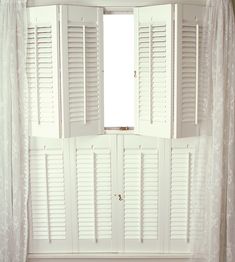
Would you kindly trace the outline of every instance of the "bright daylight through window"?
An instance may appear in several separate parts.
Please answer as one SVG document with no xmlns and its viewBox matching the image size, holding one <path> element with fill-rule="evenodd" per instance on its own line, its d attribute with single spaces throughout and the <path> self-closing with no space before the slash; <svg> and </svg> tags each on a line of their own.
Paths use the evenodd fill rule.
<svg viewBox="0 0 235 262">
<path fill-rule="evenodd" d="M 116 14 L 112 15 L 104 15 L 104 126 L 107 127 L 130 127 L 134 127 L 134 76 L 133 78 L 134 70 L 134 20 L 133 15 L 127 14 Z"/>
</svg>

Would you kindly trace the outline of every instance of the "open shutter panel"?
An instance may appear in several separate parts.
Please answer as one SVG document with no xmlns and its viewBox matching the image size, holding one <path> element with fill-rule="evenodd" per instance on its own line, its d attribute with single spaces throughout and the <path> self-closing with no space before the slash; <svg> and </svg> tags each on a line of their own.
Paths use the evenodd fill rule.
<svg viewBox="0 0 235 262">
<path fill-rule="evenodd" d="M 60 134 L 59 129 L 59 89 L 58 66 L 58 31 L 57 6 L 50 6 L 48 7 L 37 7 L 29 8 L 28 44 L 27 47 L 27 70 L 29 93 L 29 100 L 30 114 L 29 119 L 32 136 L 59 137 Z"/>
<path fill-rule="evenodd" d="M 203 212 L 200 205 L 197 203 L 203 203 L 203 191 L 200 189 L 203 184 L 204 175 L 203 168 L 203 160 L 196 150 L 196 141 L 191 142 L 174 140 L 172 143 L 171 154 L 171 165 L 170 200 L 170 210 L 169 233 L 169 244 L 170 252 L 183 252 L 190 251 L 192 239 L 198 237 L 202 232 Z M 196 214 L 197 220 L 195 221 L 192 220 L 193 213 Z M 196 160 L 195 156 L 198 156 Z"/>
<path fill-rule="evenodd" d="M 203 71 L 199 68 L 202 66 L 202 61 L 200 58 L 200 52 L 202 48 L 202 23 L 204 8 L 199 6 L 187 5 L 182 5 L 178 4 L 176 7 L 176 13 L 175 56 L 175 109 L 175 137 L 181 137 L 194 136 L 198 134 L 198 124 L 201 119 L 202 101 L 203 96 L 201 87 L 202 85 L 202 78 L 199 73 Z"/>
<path fill-rule="evenodd" d="M 61 43 L 62 75 L 62 85 L 63 87 L 62 94 L 63 111 L 62 109 L 63 133 L 64 137 L 80 135 L 99 134 L 103 132 L 103 91 L 102 81 L 103 77 L 102 54 L 102 9 L 89 7 L 61 6 Z"/>
<path fill-rule="evenodd" d="M 161 239 L 159 227 L 159 173 L 160 151 L 160 143 L 152 138 L 132 136 L 123 137 L 124 141 L 123 146 L 123 176 L 122 180 L 123 190 L 123 230 L 124 252 L 130 252 L 141 251 L 145 252 L 149 251 L 156 252 L 160 249 L 160 239 Z"/>
<path fill-rule="evenodd" d="M 136 125 L 138 134 L 148 135 L 167 138 L 171 137 L 172 107 L 172 64 L 173 60 L 172 55 L 173 24 L 172 15 L 172 5 L 162 5 L 160 6 L 155 6 L 139 8 L 135 8 L 135 35 L 136 69 L 137 73 L 136 86 Z"/>
<path fill-rule="evenodd" d="M 62 142 L 58 140 L 49 140 L 36 138 L 31 140 L 30 145 L 29 157 L 30 175 L 30 243 L 29 252 L 34 253 L 43 252 L 41 253 L 56 252 L 72 252 L 72 240 L 69 216 L 70 201 L 68 201 L 68 182 L 65 175 L 65 168 L 63 148 Z"/>
<path fill-rule="evenodd" d="M 76 204 L 74 216 L 74 223 L 76 230 L 74 242 L 75 244 L 75 251 L 81 251 L 85 252 L 92 251 L 112 251 L 114 238 L 113 233 L 112 199 L 112 189 L 113 171 L 112 160 L 113 156 L 111 146 L 110 137 L 103 137 L 76 139 L 71 150 L 71 156 L 73 160 L 72 174 L 73 178 L 73 184 L 75 185 L 74 200 Z"/>
</svg>

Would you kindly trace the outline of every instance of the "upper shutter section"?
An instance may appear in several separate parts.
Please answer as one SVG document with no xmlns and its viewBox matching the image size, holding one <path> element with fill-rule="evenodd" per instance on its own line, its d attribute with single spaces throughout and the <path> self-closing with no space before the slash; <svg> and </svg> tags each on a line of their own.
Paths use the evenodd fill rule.
<svg viewBox="0 0 235 262">
<path fill-rule="evenodd" d="M 62 69 L 61 73 L 62 79 L 62 112 L 63 136 L 66 137 L 81 135 L 99 134 L 103 133 L 103 81 L 102 36 L 102 9 L 90 7 L 61 6 L 61 63 Z"/>
<path fill-rule="evenodd" d="M 29 15 L 27 55 L 27 70 L 29 93 L 29 100 L 30 114 L 29 119 L 31 126 L 31 136 L 38 136 L 59 137 L 60 134 L 59 129 L 59 77 L 58 73 L 59 67 L 58 57 L 59 53 L 58 42 L 58 27 L 57 6 L 48 6 L 46 7 L 37 7 L 29 8 Z"/>
<path fill-rule="evenodd" d="M 135 9 L 135 45 L 136 58 L 135 65 L 137 73 L 136 84 L 136 124 L 138 134 L 148 135 L 166 138 L 171 138 L 172 108 L 172 67 L 173 59 L 172 55 L 173 39 L 173 30 L 172 5 L 161 5 L 157 6 L 145 7 Z"/>
<path fill-rule="evenodd" d="M 203 66 L 203 60 L 201 56 L 201 52 L 203 47 L 202 38 L 202 22 L 204 10 L 204 7 L 200 6 L 186 5 L 176 5 L 175 20 L 175 100 L 174 133 L 174 137 L 181 137 L 194 136 L 198 134 L 198 125 L 201 118 L 201 114 L 203 113 L 201 106 L 203 97 L 202 80 L 203 79 L 199 73 L 203 70 L 199 70 L 199 66 Z"/>
</svg>

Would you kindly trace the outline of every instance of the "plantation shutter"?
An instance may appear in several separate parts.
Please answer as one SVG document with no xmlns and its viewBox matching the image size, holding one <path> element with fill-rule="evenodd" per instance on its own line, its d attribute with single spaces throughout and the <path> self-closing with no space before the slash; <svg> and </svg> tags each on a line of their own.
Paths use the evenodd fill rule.
<svg viewBox="0 0 235 262">
<path fill-rule="evenodd" d="M 173 140 L 171 151 L 171 172 L 170 185 L 170 209 L 169 232 L 169 252 L 183 252 L 190 251 L 190 246 L 192 239 L 202 233 L 201 223 L 203 218 L 203 212 L 198 204 L 200 200 L 201 204 L 204 200 L 204 194 L 198 187 L 198 185 L 203 185 L 203 181 L 205 173 L 203 169 L 203 160 L 196 150 L 196 140 L 186 141 Z M 193 224 L 192 217 L 193 213 L 197 213 L 197 223 Z"/>
<path fill-rule="evenodd" d="M 63 133 L 64 137 L 67 137 L 80 135 L 101 134 L 103 130 L 103 65 L 102 52 L 103 48 L 102 43 L 102 8 L 67 6 L 61 6 L 61 61 L 62 69 L 61 73 L 62 81 L 62 111 Z"/>
<path fill-rule="evenodd" d="M 72 252 L 72 245 L 71 226 L 70 215 L 69 186 L 68 176 L 66 175 L 68 171 L 65 166 L 65 157 L 63 144 L 61 140 L 57 140 L 33 138 L 30 143 L 29 157 L 30 177 L 30 202 L 29 206 L 30 222 L 30 230 L 29 253 L 42 253 L 55 252 L 59 253 Z"/>
<path fill-rule="evenodd" d="M 153 138 L 133 136 L 123 136 L 122 154 L 119 158 L 123 161 L 118 164 L 123 166 L 123 177 L 119 184 L 123 185 L 122 192 L 123 201 L 119 203 L 122 204 L 123 224 L 123 247 L 125 252 L 160 252 L 161 248 L 162 238 L 160 230 L 159 195 L 160 166 L 163 160 L 162 155 L 163 151 L 161 147 L 161 143 Z"/>
<path fill-rule="evenodd" d="M 172 120 L 172 107 L 173 101 L 172 97 L 173 93 L 172 87 L 173 73 L 172 69 L 173 59 L 172 53 L 173 43 L 173 30 L 172 5 L 161 5 L 157 6 L 153 6 L 140 8 L 135 8 L 135 47 L 136 59 L 135 63 L 136 71 L 136 125 L 138 134 L 148 135 L 166 138 L 171 138 Z"/>
<path fill-rule="evenodd" d="M 198 134 L 198 125 L 201 118 L 203 108 L 202 107 L 203 92 L 202 85 L 202 77 L 199 73 L 204 71 L 200 70 L 199 66 L 203 66 L 203 58 L 201 56 L 201 52 L 203 47 L 202 42 L 202 22 L 204 10 L 204 7 L 200 6 L 186 5 L 177 4 L 176 7 L 176 21 L 175 26 L 176 26 L 175 57 L 175 111 L 175 137 L 181 137 L 194 136 Z"/>
<path fill-rule="evenodd" d="M 60 137 L 59 127 L 60 126 L 59 119 L 59 77 L 58 68 L 59 62 L 58 57 L 59 53 L 58 42 L 59 35 L 58 28 L 57 6 L 48 6 L 46 7 L 35 7 L 29 8 L 29 17 L 27 55 L 27 64 L 26 66 L 28 79 L 29 97 L 29 118 L 31 133 L 32 136 Z"/>
<path fill-rule="evenodd" d="M 72 183 L 76 189 L 73 193 L 73 203 L 76 203 L 74 209 L 74 229 L 75 233 L 74 238 L 74 251 L 81 251 L 85 252 L 94 251 L 113 251 L 115 239 L 114 232 L 114 224 L 115 212 L 113 215 L 113 205 L 112 201 L 113 191 L 113 182 L 115 169 L 114 150 L 111 137 L 105 136 L 78 138 L 74 140 L 71 146 L 71 161 Z"/>
</svg>

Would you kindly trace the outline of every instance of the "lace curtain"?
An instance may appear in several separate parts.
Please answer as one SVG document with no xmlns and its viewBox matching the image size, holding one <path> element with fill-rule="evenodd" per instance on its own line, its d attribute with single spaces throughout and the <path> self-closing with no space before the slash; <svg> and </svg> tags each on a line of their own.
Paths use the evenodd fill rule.
<svg viewBox="0 0 235 262">
<path fill-rule="evenodd" d="M 203 168 L 206 172 L 201 178 L 196 190 L 200 190 L 203 197 L 198 200 L 194 199 L 194 210 L 200 210 L 193 218 L 193 223 L 202 234 L 198 234 L 194 237 L 193 254 L 192 261 L 205 262 L 235 262 L 235 136 L 235 29 L 235 25 L 232 0 L 208 0 L 204 25 L 204 31 L 203 38 L 205 45 L 203 52 L 202 57 L 206 58 L 201 68 L 204 68 L 203 80 L 204 98 L 204 109 L 205 113 L 204 120 L 201 125 L 202 134 L 199 140 L 198 161 L 203 160 Z M 200 176 L 200 165 L 198 162 L 198 173 Z"/>
<path fill-rule="evenodd" d="M 26 48 L 25 42 L 26 38 L 26 0 L 0 0 L 0 262 L 23 262 L 26 260 L 27 238 L 27 205 L 28 169 L 27 165 L 28 145 L 27 93 L 26 74 L 25 70 L 26 60 L 25 54 Z"/>
</svg>

